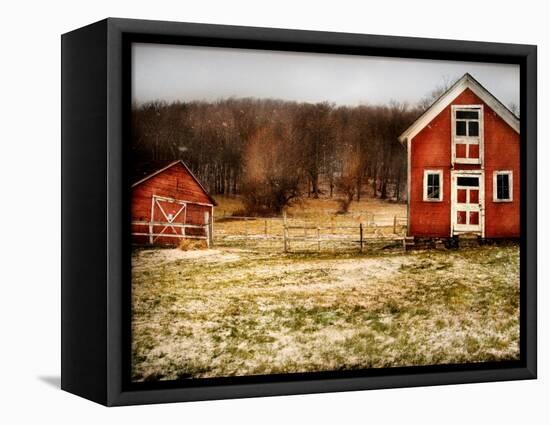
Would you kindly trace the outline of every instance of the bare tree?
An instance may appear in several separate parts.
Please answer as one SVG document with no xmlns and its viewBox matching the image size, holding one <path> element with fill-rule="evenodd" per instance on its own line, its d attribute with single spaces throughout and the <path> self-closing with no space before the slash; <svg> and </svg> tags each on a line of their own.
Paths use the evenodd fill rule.
<svg viewBox="0 0 550 425">
<path fill-rule="evenodd" d="M 340 197 L 338 200 L 340 213 L 347 213 L 356 193 L 357 187 L 357 177 L 360 172 L 361 174 L 361 162 L 359 158 L 357 146 L 350 144 L 344 147 L 342 160 L 343 166 L 341 175 L 336 179 L 336 187 L 340 193 Z"/>
<path fill-rule="evenodd" d="M 520 108 L 518 104 L 514 102 L 512 102 L 508 104 L 508 108 L 512 113 L 518 117 L 520 116 Z"/>
<path fill-rule="evenodd" d="M 303 168 L 307 174 L 309 190 L 308 195 L 318 198 L 320 193 L 319 184 L 319 179 L 326 161 L 327 155 L 333 145 L 334 139 L 334 128 L 332 118 L 332 106 L 327 103 L 322 103 L 318 104 L 301 104 L 294 115 L 293 120 L 293 132 L 294 136 L 299 142 L 302 149 Z"/>
<path fill-rule="evenodd" d="M 328 103 L 310 104 L 268 99 L 236 99 L 230 98 L 211 103 L 198 101 L 173 103 L 155 102 L 133 106 L 131 152 L 134 161 L 157 159 L 183 159 L 211 193 L 251 198 L 250 190 L 252 182 L 249 168 L 253 161 L 252 153 L 257 145 L 258 162 L 267 161 L 266 153 L 277 159 L 277 167 L 266 169 L 265 180 L 274 187 L 283 187 L 281 201 L 273 202 L 266 199 L 265 188 L 261 190 L 257 200 L 249 204 L 250 208 L 280 210 L 280 206 L 305 194 L 315 197 L 325 196 L 343 196 L 343 192 L 349 194 L 351 190 L 341 177 L 353 176 L 355 200 L 359 201 L 366 188 L 372 187 L 371 196 L 386 198 L 400 198 L 406 160 L 404 150 L 397 142 L 397 137 L 414 119 L 421 109 L 396 104 L 385 106 L 362 105 L 355 107 L 336 107 Z M 354 162 L 353 172 L 345 169 L 352 158 Z M 351 148 L 355 154 L 349 159 L 347 153 Z M 284 168 L 284 176 L 278 172 Z M 259 139 L 266 140 L 262 146 Z"/>
<path fill-rule="evenodd" d="M 441 82 L 433 89 L 420 101 L 418 105 L 420 109 L 424 111 L 430 107 L 434 102 L 454 84 L 460 77 L 452 77 L 448 75 L 443 75 L 441 78 Z"/>
<path fill-rule="evenodd" d="M 299 199 L 301 195 L 300 184 L 301 175 L 299 158 L 296 154 L 298 150 L 297 145 L 290 136 L 288 128 L 280 125 L 273 127 L 265 127 L 256 132 L 251 138 L 247 146 L 245 156 L 245 175 L 242 194 L 247 214 L 256 215 L 278 214 L 293 202 Z"/>
</svg>

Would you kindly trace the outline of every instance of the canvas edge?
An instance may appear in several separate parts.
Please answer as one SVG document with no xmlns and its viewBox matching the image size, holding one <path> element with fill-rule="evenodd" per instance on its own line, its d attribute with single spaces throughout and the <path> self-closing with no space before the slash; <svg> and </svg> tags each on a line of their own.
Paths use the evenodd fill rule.
<svg viewBox="0 0 550 425">
<path fill-rule="evenodd" d="M 61 373 L 61 389 L 101 404 L 107 404 L 107 323 L 106 296 L 107 292 L 106 251 L 106 161 L 107 138 L 105 132 L 107 124 L 106 73 L 107 21 L 103 20 L 61 36 Z"/>
</svg>

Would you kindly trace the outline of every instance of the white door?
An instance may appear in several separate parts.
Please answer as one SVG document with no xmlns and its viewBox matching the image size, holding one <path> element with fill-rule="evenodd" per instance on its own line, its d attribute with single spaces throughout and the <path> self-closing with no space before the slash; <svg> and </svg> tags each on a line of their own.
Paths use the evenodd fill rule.
<svg viewBox="0 0 550 425">
<path fill-rule="evenodd" d="M 152 198 L 150 222 L 150 243 L 153 244 L 159 237 L 170 238 L 181 238 L 185 236 L 186 212 L 187 202 L 177 199 L 153 195 Z"/>
<path fill-rule="evenodd" d="M 483 211 L 483 201 L 484 197 L 483 182 L 483 175 L 481 171 L 456 171 L 452 173 L 452 200 L 451 211 L 452 235 L 464 233 L 478 233 L 483 236 L 482 233 L 484 216 Z"/>
</svg>

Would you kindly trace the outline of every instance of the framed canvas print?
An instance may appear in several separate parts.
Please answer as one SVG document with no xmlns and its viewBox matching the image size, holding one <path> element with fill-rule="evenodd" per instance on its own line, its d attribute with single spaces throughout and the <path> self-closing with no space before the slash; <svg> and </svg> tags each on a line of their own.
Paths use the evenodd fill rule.
<svg viewBox="0 0 550 425">
<path fill-rule="evenodd" d="M 536 46 L 117 19 L 107 19 L 62 36 L 62 389 L 106 405 L 119 405 L 523 379 L 536 378 Z"/>
</svg>

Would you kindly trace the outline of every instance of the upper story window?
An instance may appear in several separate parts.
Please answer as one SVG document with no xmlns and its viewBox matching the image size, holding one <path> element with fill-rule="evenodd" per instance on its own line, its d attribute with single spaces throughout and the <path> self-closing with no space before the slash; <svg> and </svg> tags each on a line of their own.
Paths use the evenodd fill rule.
<svg viewBox="0 0 550 425">
<path fill-rule="evenodd" d="M 456 111 L 455 115 L 456 123 L 456 136 L 479 137 L 479 110 L 464 110 L 460 109 Z"/>
<path fill-rule="evenodd" d="M 453 163 L 482 164 L 483 125 L 483 105 L 471 105 L 465 106 L 461 105 L 452 107 L 452 147 Z"/>
</svg>

